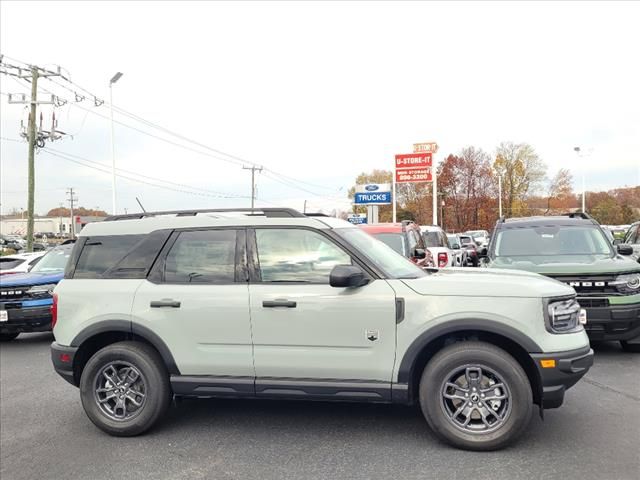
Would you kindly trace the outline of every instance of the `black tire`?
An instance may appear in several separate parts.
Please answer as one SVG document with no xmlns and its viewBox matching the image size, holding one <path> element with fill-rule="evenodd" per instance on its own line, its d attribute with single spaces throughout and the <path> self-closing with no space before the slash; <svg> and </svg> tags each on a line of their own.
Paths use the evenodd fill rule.
<svg viewBox="0 0 640 480">
<path fill-rule="evenodd" d="M 18 337 L 19 333 L 20 332 L 15 332 L 11 333 L 0 333 L 0 342 L 6 342 L 11 341 Z"/>
<path fill-rule="evenodd" d="M 625 352 L 634 353 L 640 353 L 640 344 L 635 343 L 633 344 L 629 343 L 626 341 L 620 341 L 621 346 L 622 348 Z"/>
<path fill-rule="evenodd" d="M 80 394 L 83 407 L 88 417 L 97 427 L 114 436 L 135 436 L 143 433 L 152 427 L 164 414 L 170 405 L 171 391 L 168 372 L 160 355 L 151 347 L 143 343 L 126 341 L 113 344 L 101 349 L 90 358 L 83 371 L 80 382 Z M 139 374 L 138 389 L 141 381 L 144 385 L 144 400 L 136 397 L 143 405 L 135 411 L 133 418 L 116 419 L 108 415 L 100 405 L 110 404 L 110 402 L 99 403 L 96 391 L 99 382 L 103 377 L 103 370 L 113 364 L 124 365 L 124 369 L 133 367 Z"/>
<path fill-rule="evenodd" d="M 473 341 L 465 341 L 448 346 L 437 353 L 429 362 L 423 372 L 419 389 L 419 398 L 422 411 L 433 432 L 443 441 L 461 449 L 481 451 L 497 450 L 512 444 L 523 432 L 530 422 L 533 412 L 532 390 L 527 376 L 522 368 L 514 358 L 502 349 L 488 343 Z M 481 367 L 484 372 L 492 372 L 507 388 L 500 391 L 507 396 L 508 400 L 503 402 L 499 401 L 491 405 L 475 398 L 478 406 L 482 405 L 490 410 L 495 404 L 499 405 L 498 409 L 504 409 L 504 420 L 498 421 L 496 416 L 494 426 L 486 432 L 479 431 L 470 431 L 466 428 L 455 424 L 447 410 L 454 402 L 458 402 L 454 408 L 462 405 L 466 400 L 447 400 L 444 396 L 445 385 L 454 371 L 467 371 L 466 367 Z M 476 416 L 481 416 L 479 408 L 472 413 Z M 482 421 L 481 417 L 473 422 Z M 486 394 L 492 394 L 495 390 Z M 485 428 L 483 424 L 479 428 Z"/>
</svg>

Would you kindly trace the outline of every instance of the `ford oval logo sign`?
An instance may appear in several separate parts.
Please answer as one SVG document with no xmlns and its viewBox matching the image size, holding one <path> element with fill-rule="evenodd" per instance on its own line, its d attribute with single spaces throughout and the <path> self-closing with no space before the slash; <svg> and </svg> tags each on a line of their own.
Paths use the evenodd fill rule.
<svg viewBox="0 0 640 480">
<path fill-rule="evenodd" d="M 365 188 L 366 191 L 375 191 L 379 189 L 379 186 L 377 185 L 366 185 Z"/>
</svg>

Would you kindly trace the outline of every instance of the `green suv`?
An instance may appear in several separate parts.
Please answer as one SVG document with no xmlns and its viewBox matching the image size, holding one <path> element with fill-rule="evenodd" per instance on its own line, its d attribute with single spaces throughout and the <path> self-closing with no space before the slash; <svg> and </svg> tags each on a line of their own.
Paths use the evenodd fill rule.
<svg viewBox="0 0 640 480">
<path fill-rule="evenodd" d="M 527 272 L 450 269 L 425 271 L 358 227 L 336 218 L 306 215 L 286 209 L 161 212 L 115 217 L 85 226 L 76 242 L 63 279 L 54 290 L 52 360 L 57 373 L 78 388 L 85 412 L 94 424 L 111 435 L 132 436 L 148 430 L 162 417 L 174 396 L 351 401 L 418 405 L 438 438 L 464 449 L 487 450 L 502 448 L 524 434 L 535 408 L 559 408 L 566 392 L 590 369 L 594 359 L 571 287 Z"/>
<path fill-rule="evenodd" d="M 557 216 L 502 219 L 497 222 L 483 265 L 496 269 L 515 269 L 538 273 L 562 282 L 575 289 L 580 306 L 586 310 L 587 318 L 586 329 L 591 341 L 619 341 L 625 350 L 640 353 L 640 265 L 631 258 L 634 249 L 627 244 L 612 245 L 598 223 L 585 213 Z"/>
</svg>

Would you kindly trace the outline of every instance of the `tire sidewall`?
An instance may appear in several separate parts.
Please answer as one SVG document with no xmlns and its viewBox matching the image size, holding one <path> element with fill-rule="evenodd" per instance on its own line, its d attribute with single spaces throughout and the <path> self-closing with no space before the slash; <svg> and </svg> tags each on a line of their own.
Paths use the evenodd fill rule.
<svg viewBox="0 0 640 480">
<path fill-rule="evenodd" d="M 125 436 L 137 435 L 149 429 L 165 411 L 169 404 L 170 392 L 167 373 L 158 355 L 151 349 L 142 344 L 133 342 L 122 342 L 105 347 L 96 353 L 87 363 L 82 373 L 80 384 L 80 394 L 83 407 L 90 420 L 99 428 L 112 435 Z M 146 382 L 146 396 L 145 403 L 139 414 L 129 420 L 117 421 L 110 418 L 97 405 L 94 392 L 96 376 L 105 365 L 114 361 L 123 361 L 131 364 L 140 371 Z"/>
<path fill-rule="evenodd" d="M 446 348 L 435 356 L 427 365 L 423 373 L 420 385 L 420 403 L 422 411 L 433 431 L 443 440 L 457 447 L 472 450 L 493 450 L 505 447 L 518 438 L 531 419 L 533 411 L 533 401 L 531 387 L 527 376 L 516 360 L 507 353 L 489 344 L 463 342 Z M 452 424 L 443 410 L 441 388 L 448 374 L 457 367 L 461 367 L 468 364 L 478 365 L 494 371 L 507 385 L 511 395 L 511 411 L 505 423 L 495 431 L 484 434 L 466 433 Z"/>
</svg>

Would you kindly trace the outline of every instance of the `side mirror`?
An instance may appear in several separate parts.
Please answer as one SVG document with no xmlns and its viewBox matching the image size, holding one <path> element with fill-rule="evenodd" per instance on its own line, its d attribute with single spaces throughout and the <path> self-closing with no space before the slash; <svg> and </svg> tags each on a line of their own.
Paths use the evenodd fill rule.
<svg viewBox="0 0 640 480">
<path fill-rule="evenodd" d="M 613 240 L 613 245 L 619 245 L 623 244 L 623 241 L 621 239 L 617 238 Z"/>
<path fill-rule="evenodd" d="M 624 255 L 627 256 L 631 255 L 635 252 L 634 251 L 632 246 L 627 244 L 617 244 L 617 251 L 620 255 Z"/>
<path fill-rule="evenodd" d="M 419 259 L 425 259 L 426 257 L 426 252 L 425 250 L 420 248 L 416 248 L 414 251 L 414 258 Z"/>
<path fill-rule="evenodd" d="M 363 286 L 367 284 L 369 280 L 364 273 L 359 267 L 351 265 L 336 265 L 332 270 L 330 274 L 330 286 L 338 288 L 355 288 Z"/>
</svg>

